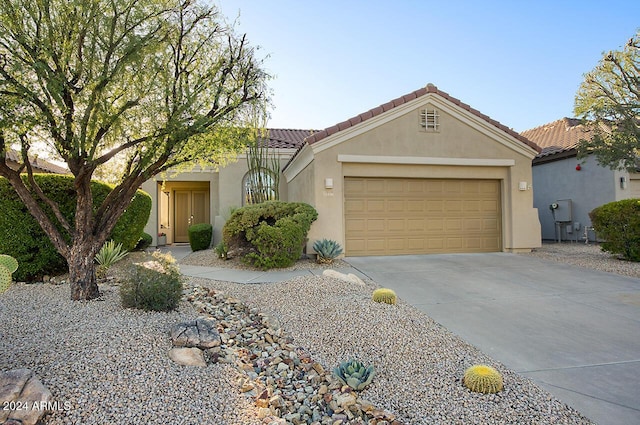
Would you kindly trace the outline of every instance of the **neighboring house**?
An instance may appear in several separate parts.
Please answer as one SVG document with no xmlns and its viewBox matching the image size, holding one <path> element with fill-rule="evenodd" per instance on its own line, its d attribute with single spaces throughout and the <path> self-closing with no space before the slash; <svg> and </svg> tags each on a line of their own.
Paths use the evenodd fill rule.
<svg viewBox="0 0 640 425">
<path fill-rule="evenodd" d="M 520 133 L 543 149 L 532 161 L 533 171 L 534 206 L 538 209 L 543 240 L 573 240 L 584 241 L 587 234 L 590 241 L 595 239 L 595 235 L 591 228 L 591 222 L 588 214 L 592 209 L 606 203 L 628 198 L 640 197 L 640 174 L 614 170 L 598 165 L 594 157 L 590 156 L 584 159 L 577 159 L 576 146 L 581 139 L 588 140 L 592 135 L 577 118 L 564 118 Z M 556 209 L 549 208 L 553 204 L 558 204 Z"/>
<path fill-rule="evenodd" d="M 531 163 L 539 148 L 529 140 L 431 85 L 423 88 L 321 131 L 311 133 L 298 130 L 270 130 L 270 137 L 283 165 L 280 193 L 282 200 L 307 202 L 318 210 L 319 216 L 309 232 L 308 253 L 315 240 L 325 238 L 336 240 L 342 245 L 347 256 L 434 253 L 525 251 L 540 246 L 540 226 L 537 212 L 533 206 Z M 246 161 L 240 160 L 217 171 L 204 170 L 181 174 L 166 181 L 149 181 L 143 187 L 154 198 L 152 215 L 146 231 L 152 234 L 166 231 L 169 241 L 186 241 L 184 234 L 185 224 L 176 222 L 179 216 L 183 222 L 203 221 L 213 223 L 218 238 L 228 207 L 240 206 L 246 192 L 243 187 L 248 171 Z"/>
<path fill-rule="evenodd" d="M 33 157 L 29 160 L 34 171 L 38 173 L 69 174 L 69 170 L 36 157 Z M 9 167 L 16 170 L 22 165 L 22 158 L 20 153 L 10 148 L 6 153 L 6 160 Z"/>
</svg>

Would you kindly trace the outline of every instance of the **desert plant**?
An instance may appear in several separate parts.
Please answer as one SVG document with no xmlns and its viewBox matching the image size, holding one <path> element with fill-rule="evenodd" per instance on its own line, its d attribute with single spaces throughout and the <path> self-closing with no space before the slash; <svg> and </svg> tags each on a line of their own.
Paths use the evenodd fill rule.
<svg viewBox="0 0 640 425">
<path fill-rule="evenodd" d="M 102 247 L 98 253 L 95 257 L 96 262 L 101 266 L 107 269 L 115 263 L 128 255 L 127 251 L 123 249 L 122 243 L 117 244 L 112 240 L 108 240 Z"/>
<path fill-rule="evenodd" d="M 468 368 L 464 373 L 463 384 L 472 391 L 487 394 L 500 392 L 503 388 L 503 380 L 501 375 L 497 370 L 490 366 L 486 365 L 475 365 Z"/>
<path fill-rule="evenodd" d="M 375 374 L 374 365 L 366 366 L 361 361 L 354 359 L 349 360 L 349 361 L 341 363 L 338 367 L 334 369 L 333 374 L 343 385 L 347 385 L 355 390 L 362 390 L 370 384 Z"/>
<path fill-rule="evenodd" d="M 182 295 L 182 278 L 171 254 L 163 254 L 157 251 L 153 255 L 153 260 L 142 263 L 133 264 L 128 275 L 120 285 L 120 296 L 123 307 L 141 309 L 147 311 L 168 311 L 173 310 L 177 307 Z"/>
<path fill-rule="evenodd" d="M 221 241 L 214 249 L 219 259 L 228 259 L 228 249 L 224 241 Z"/>
<path fill-rule="evenodd" d="M 211 244 L 213 232 L 213 228 L 211 224 L 207 223 L 200 223 L 189 226 L 188 231 L 188 236 L 191 249 L 195 252 L 195 251 L 204 250 L 209 248 Z"/>
<path fill-rule="evenodd" d="M 31 281 L 39 279 L 44 275 L 54 275 L 63 273 L 68 270 L 66 260 L 57 251 L 38 223 L 31 215 L 22 201 L 5 178 L 0 177 L 0 247 L 0 251 L 16 258 L 19 263 L 19 268 L 14 274 L 15 279 L 21 281 Z M 126 250 L 133 250 L 147 222 L 151 208 L 151 197 L 139 189 L 108 239 L 121 243 Z M 74 223 L 76 198 L 73 179 L 67 176 L 48 174 L 35 174 L 34 178 L 46 196 L 59 204 L 62 214 L 69 223 Z M 91 186 L 95 208 L 107 197 L 113 186 L 94 181 Z M 54 222 L 58 222 L 48 206 L 43 201 L 41 206 Z M 64 237 L 70 237 L 67 231 L 63 231 Z"/>
<path fill-rule="evenodd" d="M 605 204 L 592 210 L 589 214 L 594 228 L 599 238 L 601 238 L 605 241 L 600 245 L 602 250 L 610 253 L 622 255 L 624 259 L 635 261 L 640 261 L 640 199 L 627 199 Z"/>
<path fill-rule="evenodd" d="M 308 232 L 312 222 L 317 219 L 317 211 L 309 205 L 304 203 L 292 203 L 276 201 L 269 201 L 261 204 L 246 206 L 235 211 L 225 225 L 223 231 L 224 241 L 228 248 L 229 254 L 242 255 L 244 261 L 256 267 L 264 269 L 289 266 L 295 263 L 302 254 Z"/>
<path fill-rule="evenodd" d="M 372 297 L 373 301 L 381 303 L 385 303 L 393 305 L 397 304 L 397 296 L 395 292 L 391 289 L 385 288 L 379 288 L 373 291 Z"/>
<path fill-rule="evenodd" d="M 0 293 L 2 293 L 8 289 L 11 284 L 12 280 L 12 274 L 16 271 L 18 267 L 18 263 L 16 259 L 8 255 L 0 254 Z"/>
<path fill-rule="evenodd" d="M 134 250 L 138 251 L 142 251 L 149 247 L 151 244 L 153 240 L 151 235 L 145 232 L 144 231 L 140 238 L 134 249 Z"/>
<path fill-rule="evenodd" d="M 342 248 L 338 242 L 333 240 L 325 239 L 317 240 L 312 247 L 317 254 L 317 262 L 323 264 L 331 264 L 335 258 L 337 258 L 343 252 Z"/>
</svg>

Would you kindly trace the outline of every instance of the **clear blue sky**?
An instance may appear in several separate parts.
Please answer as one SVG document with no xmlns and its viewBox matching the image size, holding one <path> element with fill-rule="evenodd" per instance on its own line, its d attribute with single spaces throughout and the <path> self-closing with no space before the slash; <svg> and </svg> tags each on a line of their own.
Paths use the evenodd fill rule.
<svg viewBox="0 0 640 425">
<path fill-rule="evenodd" d="M 274 108 L 267 126 L 276 128 L 323 129 L 431 83 L 444 91 L 519 132 L 568 116 L 573 116 L 574 97 L 585 73 L 596 65 L 603 51 L 620 49 L 640 26 L 640 0 L 578 1 L 466 1 L 442 0 L 213 0 L 228 19 L 238 19 L 237 32 L 246 33 L 252 45 L 260 46 L 259 55 L 266 58 L 264 67 L 276 78 L 270 83 Z"/>
</svg>

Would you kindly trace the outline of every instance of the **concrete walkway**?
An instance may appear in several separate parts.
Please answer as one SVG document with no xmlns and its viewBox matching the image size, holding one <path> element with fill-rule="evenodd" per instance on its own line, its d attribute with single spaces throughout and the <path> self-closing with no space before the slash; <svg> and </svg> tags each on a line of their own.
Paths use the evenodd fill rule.
<svg viewBox="0 0 640 425">
<path fill-rule="evenodd" d="M 394 289 L 399 297 L 419 309 L 454 333 L 517 372 L 528 377 L 557 397 L 601 425 L 621 425 L 640 424 L 640 280 L 514 254 L 494 253 L 490 254 L 457 254 L 418 256 L 362 257 L 346 258 L 353 267 L 339 271 L 370 278 L 380 285 Z M 306 274 L 320 274 L 323 269 L 286 272 L 263 272 L 180 265 L 181 272 L 186 275 L 242 283 L 275 282 Z M 191 252 L 189 246 L 175 245 L 162 248 L 179 259 Z"/>
<path fill-rule="evenodd" d="M 418 308 L 451 331 L 515 371 L 530 378 L 554 395 L 601 425 L 617 425 L 640 424 L 640 280 L 514 254 L 496 253 L 416 256 L 348 258 L 348 262 L 380 285 L 394 289 L 399 297 Z"/>
</svg>

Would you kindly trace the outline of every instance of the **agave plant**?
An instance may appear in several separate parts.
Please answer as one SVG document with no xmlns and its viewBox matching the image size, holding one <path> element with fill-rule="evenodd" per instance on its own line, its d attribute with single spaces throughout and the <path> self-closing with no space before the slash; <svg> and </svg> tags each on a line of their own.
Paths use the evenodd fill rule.
<svg viewBox="0 0 640 425">
<path fill-rule="evenodd" d="M 367 367 L 361 362 L 355 359 L 354 359 L 341 363 L 338 367 L 334 369 L 333 374 L 339 381 L 355 390 L 362 390 L 370 384 L 373 378 L 375 373 L 373 364 Z"/>
<path fill-rule="evenodd" d="M 338 242 L 333 240 L 325 239 L 315 241 L 313 247 L 314 251 L 318 254 L 317 258 L 317 262 L 323 264 L 328 264 L 332 263 L 335 258 L 339 256 L 343 252 L 342 248 Z"/>
<path fill-rule="evenodd" d="M 98 274 L 103 275 L 108 268 L 118 261 L 127 256 L 128 252 L 124 250 L 121 243 L 116 245 L 115 241 L 111 240 L 103 245 L 100 251 L 96 254 L 95 259 L 99 266 Z"/>
</svg>

